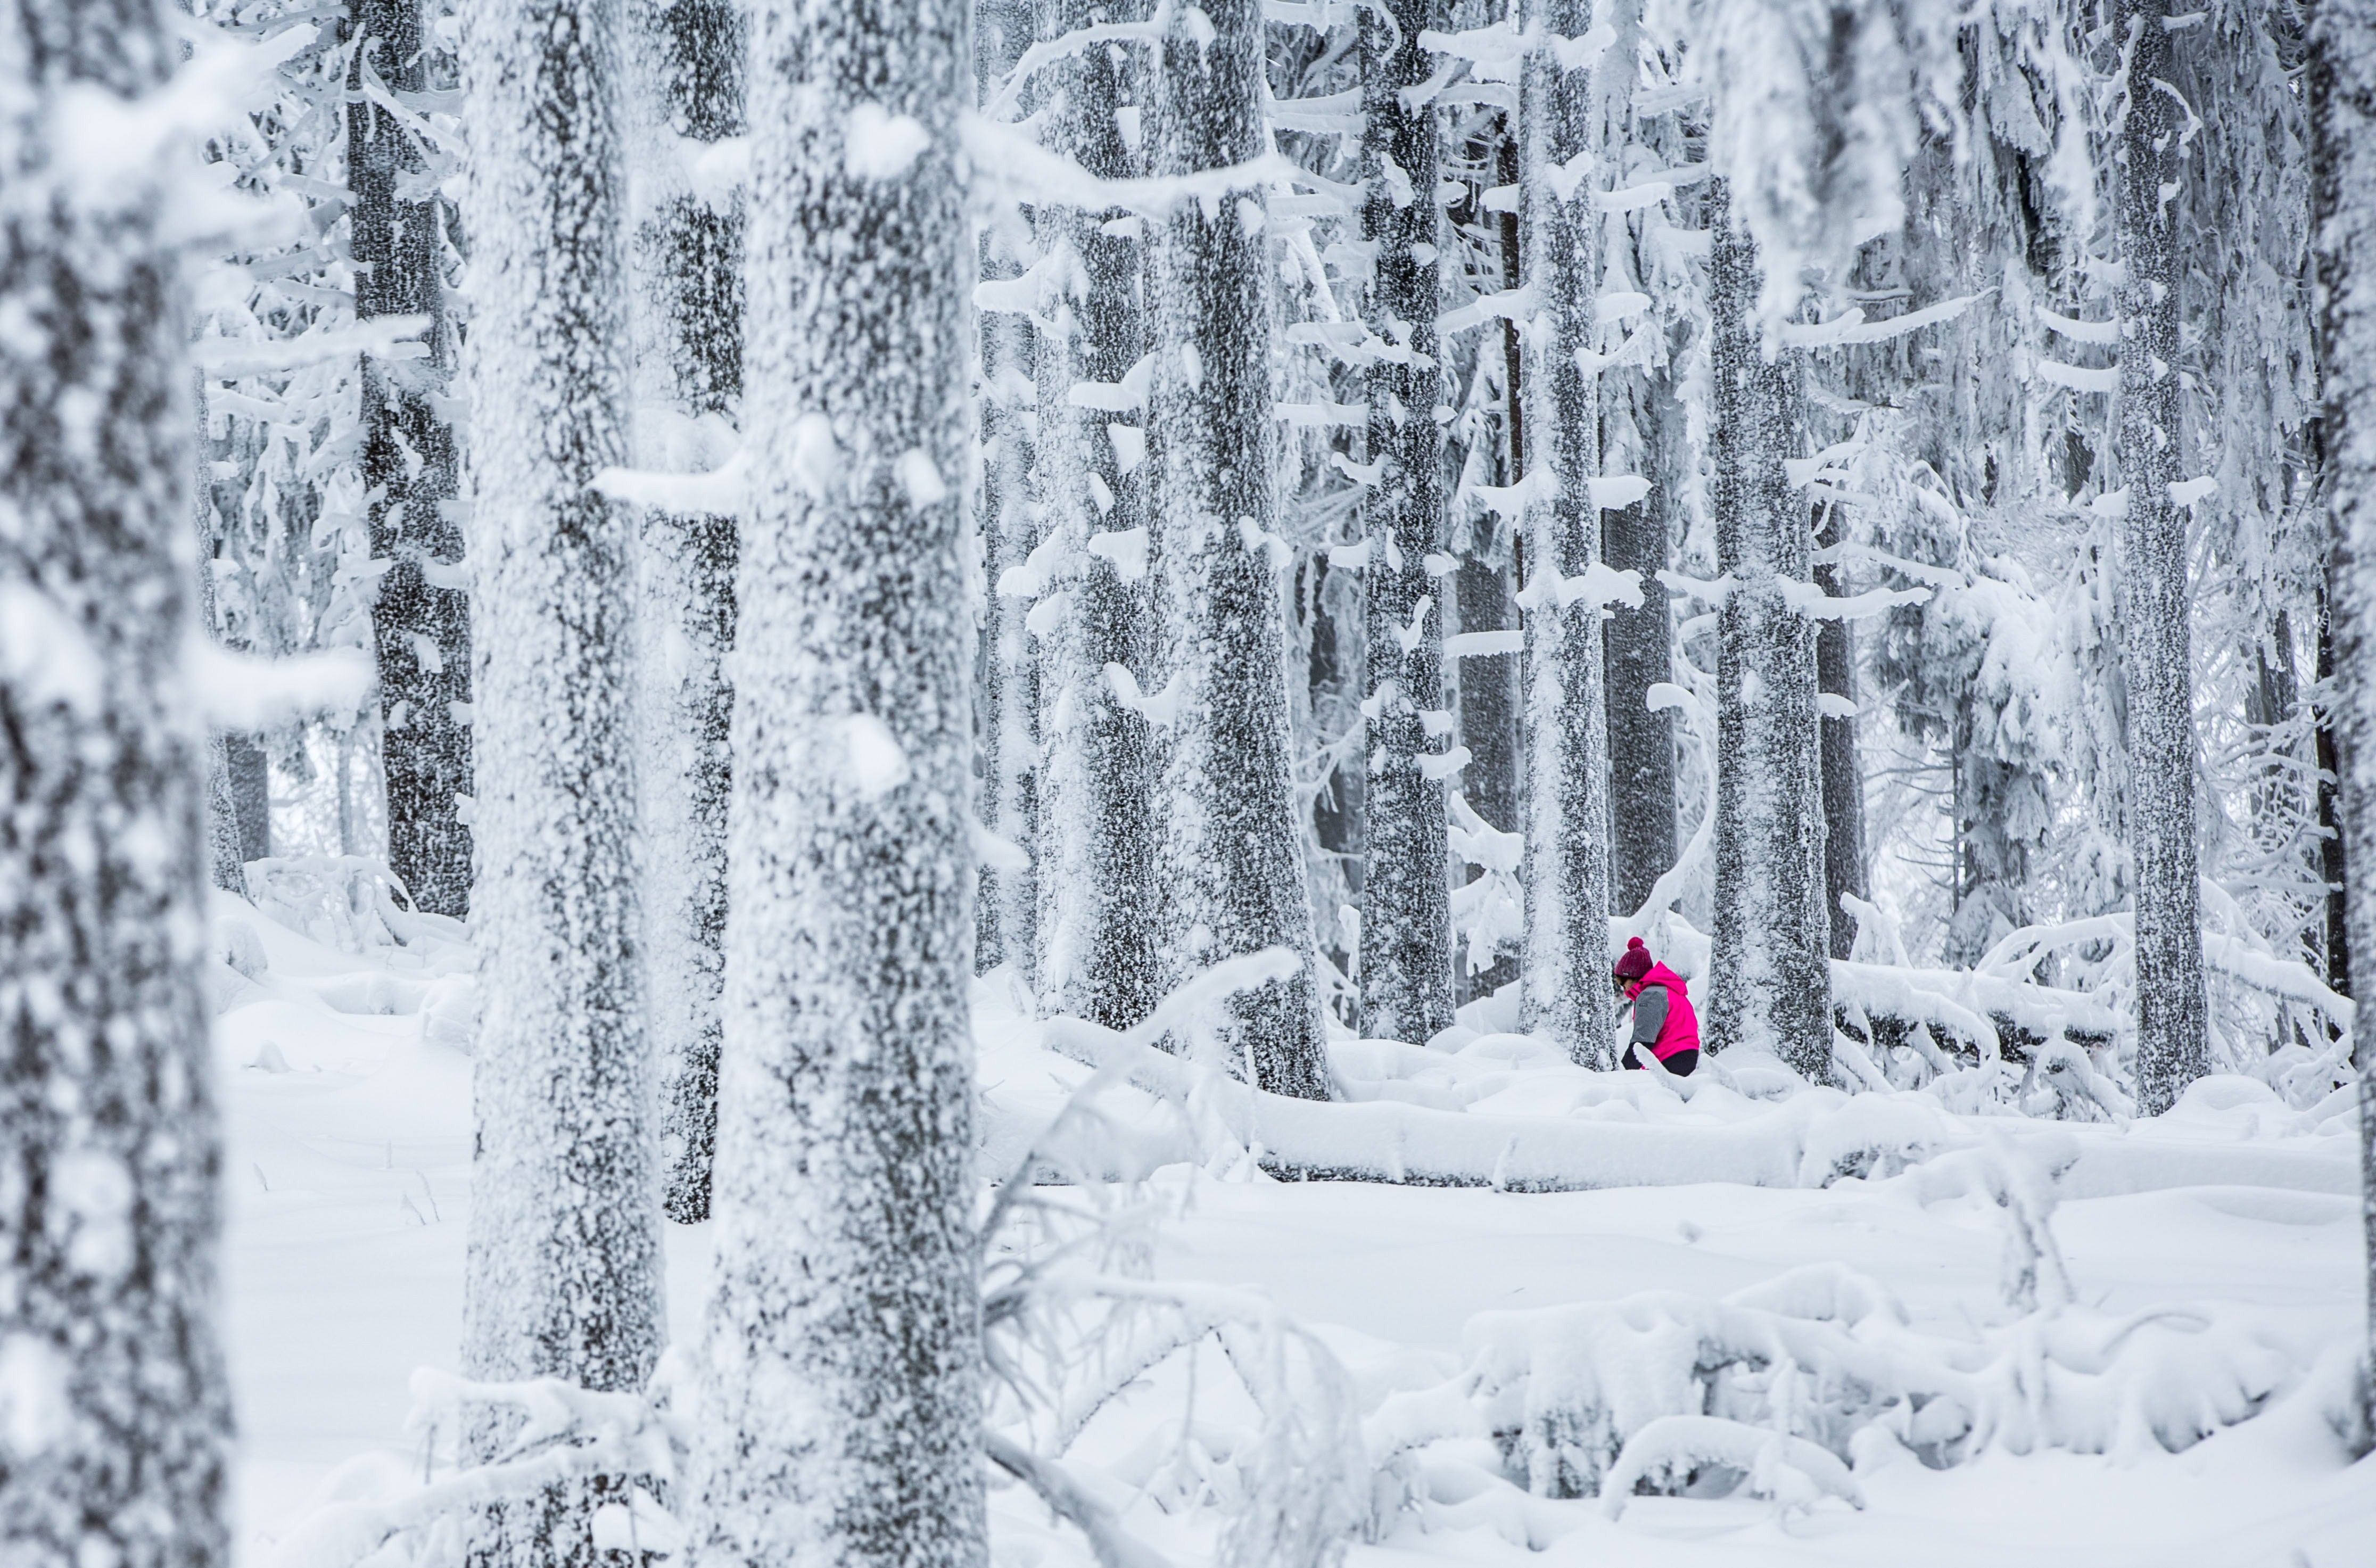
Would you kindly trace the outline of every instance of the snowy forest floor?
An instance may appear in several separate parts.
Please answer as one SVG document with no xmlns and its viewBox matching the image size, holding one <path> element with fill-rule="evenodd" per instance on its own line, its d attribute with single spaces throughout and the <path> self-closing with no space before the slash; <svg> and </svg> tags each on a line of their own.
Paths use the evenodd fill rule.
<svg viewBox="0 0 2376 1568">
<path fill-rule="evenodd" d="M 2361 1313 L 2356 1153 L 2348 1115 L 2303 1116 L 2250 1079 L 2209 1079 L 2159 1122 L 2055 1129 L 2002 1118 L 1957 1118 L 2077 1141 L 2050 1223 L 2072 1284 L 2065 1321 L 2137 1324 L 2102 1337 L 2101 1389 L 2067 1372 L 2040 1377 L 2046 1398 L 2109 1411 L 2102 1453 L 1999 1442 L 1941 1469 L 1893 1439 L 1854 1444 L 1859 1510 L 1834 1499 L 1643 1495 L 1614 1518 L 1598 1501 L 1535 1498 L 1441 1443 L 1374 1543 L 1351 1547 L 1351 1568 L 1435 1562 L 1688 1564 L 2182 1564 L 2344 1568 L 2376 1559 L 2376 1458 L 2352 1465 L 2335 1433 Z M 420 1464 L 404 1425 L 413 1369 L 457 1367 L 469 1179 L 469 1064 L 452 1023 L 468 953 L 339 952 L 219 895 L 217 943 L 248 975 L 220 966 L 218 1039 L 228 1121 L 228 1324 L 244 1453 L 239 1505 L 242 1568 L 267 1568 L 291 1517 L 360 1473 Z M 1842 1264 L 1903 1302 L 1905 1334 L 1973 1347 L 2020 1327 L 2002 1287 L 2006 1215 L 1981 1195 L 1942 1195 L 1919 1170 L 1800 1188 L 1705 1182 L 1547 1194 L 1224 1177 L 1185 1162 L 1160 1169 L 1145 1189 L 1177 1203 L 1153 1237 L 1152 1277 L 1263 1293 L 1335 1354 L 1372 1429 L 1393 1395 L 1445 1384 L 1495 1334 L 1477 1314 L 1641 1299 L 1636 1319 L 1760 1289 L 1807 1264 Z M 1091 1420 L 1068 1453 L 1134 1531 L 1184 1568 L 1215 1559 L 1216 1489 L 1183 1484 L 1253 1419 L 1209 1343 L 1156 1367 Z M 1369 1097 L 1643 1129 L 1688 1147 L 1691 1126 L 1774 1116 L 1774 1108 L 1705 1087 L 1687 1103 L 1640 1075 L 1590 1075 L 1491 1035 L 1455 1054 L 1350 1044 L 1338 1063 Z M 1023 1146 L 1088 1071 L 1044 1050 L 996 975 L 976 987 L 987 1170 Z M 1088 1548 L 1019 1485 L 992 1491 L 997 1568 L 1087 1568 Z M 675 1338 L 696 1333 L 707 1270 L 707 1229 L 670 1227 L 668 1290 Z M 2174 1454 L 2146 1431 L 2179 1403 L 2254 1412 Z"/>
</svg>

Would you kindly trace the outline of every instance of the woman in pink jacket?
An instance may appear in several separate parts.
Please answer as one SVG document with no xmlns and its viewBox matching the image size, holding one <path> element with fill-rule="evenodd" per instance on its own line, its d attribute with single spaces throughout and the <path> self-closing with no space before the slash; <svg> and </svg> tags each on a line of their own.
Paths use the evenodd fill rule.
<svg viewBox="0 0 2376 1568">
<path fill-rule="evenodd" d="M 1638 936 L 1614 963 L 1613 975 L 1618 992 L 1632 1004 L 1631 1028 L 1622 1054 L 1622 1066 L 1638 1070 L 1645 1065 L 1636 1056 L 1636 1048 L 1646 1046 L 1667 1072 L 1686 1076 L 1693 1071 L 1700 1052 L 1696 1018 L 1682 979 L 1662 964 L 1656 963 Z"/>
</svg>

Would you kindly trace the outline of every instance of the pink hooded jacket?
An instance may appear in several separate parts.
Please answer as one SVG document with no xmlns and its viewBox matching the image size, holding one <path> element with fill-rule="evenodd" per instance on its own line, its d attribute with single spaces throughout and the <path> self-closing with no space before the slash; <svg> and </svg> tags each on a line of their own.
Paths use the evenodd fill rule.
<svg viewBox="0 0 2376 1568">
<path fill-rule="evenodd" d="M 1688 996 L 1684 980 L 1662 964 L 1654 964 L 1642 980 L 1628 986 L 1626 994 L 1634 1004 L 1635 1036 L 1637 1044 L 1639 1028 L 1649 1023 L 1649 1007 L 1661 1008 L 1664 1014 L 1652 1044 L 1652 1051 L 1662 1063 L 1683 1050 L 1697 1051 L 1700 1043 L 1695 1014 Z M 1650 998 L 1645 1008 L 1644 992 L 1654 986 L 1665 992 L 1663 1003 L 1657 998 Z"/>
</svg>

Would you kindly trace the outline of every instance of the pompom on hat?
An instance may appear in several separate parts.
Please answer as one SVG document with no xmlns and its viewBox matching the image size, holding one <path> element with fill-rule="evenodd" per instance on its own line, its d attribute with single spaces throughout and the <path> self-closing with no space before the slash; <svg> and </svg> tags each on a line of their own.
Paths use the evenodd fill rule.
<svg viewBox="0 0 2376 1568">
<path fill-rule="evenodd" d="M 1613 972 L 1618 980 L 1629 982 L 1641 980 L 1653 968 L 1654 960 L 1640 937 L 1631 938 L 1626 951 L 1614 962 Z"/>
</svg>

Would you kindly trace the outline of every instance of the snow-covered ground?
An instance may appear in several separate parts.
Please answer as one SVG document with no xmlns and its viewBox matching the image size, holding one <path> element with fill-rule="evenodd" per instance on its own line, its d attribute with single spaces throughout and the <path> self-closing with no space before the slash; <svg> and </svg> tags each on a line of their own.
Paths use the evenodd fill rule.
<svg viewBox="0 0 2376 1568">
<path fill-rule="evenodd" d="M 2351 1465 L 2335 1432 L 2361 1318 L 2356 1153 L 2348 1115 L 2297 1112 L 2254 1081 L 2209 1079 L 2158 1123 L 2055 1125 L 2007 1118 L 1948 1118 L 1927 1098 L 1801 1094 L 1776 1105 L 1703 1082 L 1688 1102 L 1640 1075 L 1594 1078 L 1491 1034 L 1454 1053 L 1359 1045 L 1338 1051 L 1338 1071 L 1364 1099 L 1610 1131 L 1629 1146 L 1715 1147 L 1711 1129 L 1795 1137 L 1802 1154 L 1847 1115 L 1934 1128 L 1900 1173 L 1804 1186 L 1704 1181 L 1557 1194 L 1275 1181 L 1226 1160 L 1165 1165 L 1136 1191 L 1163 1210 L 1144 1270 L 1160 1283 L 1254 1291 L 1330 1351 L 1370 1459 L 1376 1522 L 1348 1560 L 1360 1568 L 1424 1561 L 1654 1564 L 2258 1564 L 2340 1568 L 2376 1563 L 2376 1461 Z M 216 916 L 256 933 L 218 941 L 250 975 L 220 968 L 219 1046 L 229 1128 L 228 1333 L 242 1426 L 242 1562 L 263 1568 L 308 1500 L 421 1466 L 404 1424 L 413 1368 L 457 1366 L 469 1177 L 468 954 L 434 941 L 355 957 L 225 900 Z M 1485 1433 L 1592 1388 L 1609 1409 L 1656 1416 L 1710 1332 L 1815 1346 L 1803 1367 L 1716 1374 L 1732 1414 L 1800 1402 L 1796 1427 L 1863 1420 L 1847 1471 L 1772 1447 L 1735 1494 L 1559 1500 L 1527 1493 Z M 1262 1419 L 1212 1341 L 1154 1365 L 1085 1425 L 1066 1461 L 1138 1538 L 1184 1567 L 1208 1562 L 1258 1460 Z M 1044 1051 L 998 984 L 978 987 L 987 1167 L 1021 1149 L 1088 1070 Z M 1018 1485 L 992 1491 L 999 1568 L 1077 1568 L 1088 1550 Z M 697 1328 L 707 1235 L 671 1229 L 669 1292 L 677 1338 Z M 2047 1206 L 2071 1298 L 2061 1306 L 2049 1255 L 2037 1266 L 2037 1310 L 2020 1307 L 2018 1220 Z M 1931 1395 L 1866 1420 L 1849 1408 L 1888 1404 L 1855 1379 L 1910 1379 Z M 1708 1465 L 1690 1492 L 1727 1491 L 1735 1472 Z M 1159 1122 L 1153 1101 L 1124 1087 L 1128 1120 Z M 2061 1167 L 2061 1196 L 2022 1188 Z"/>
</svg>

